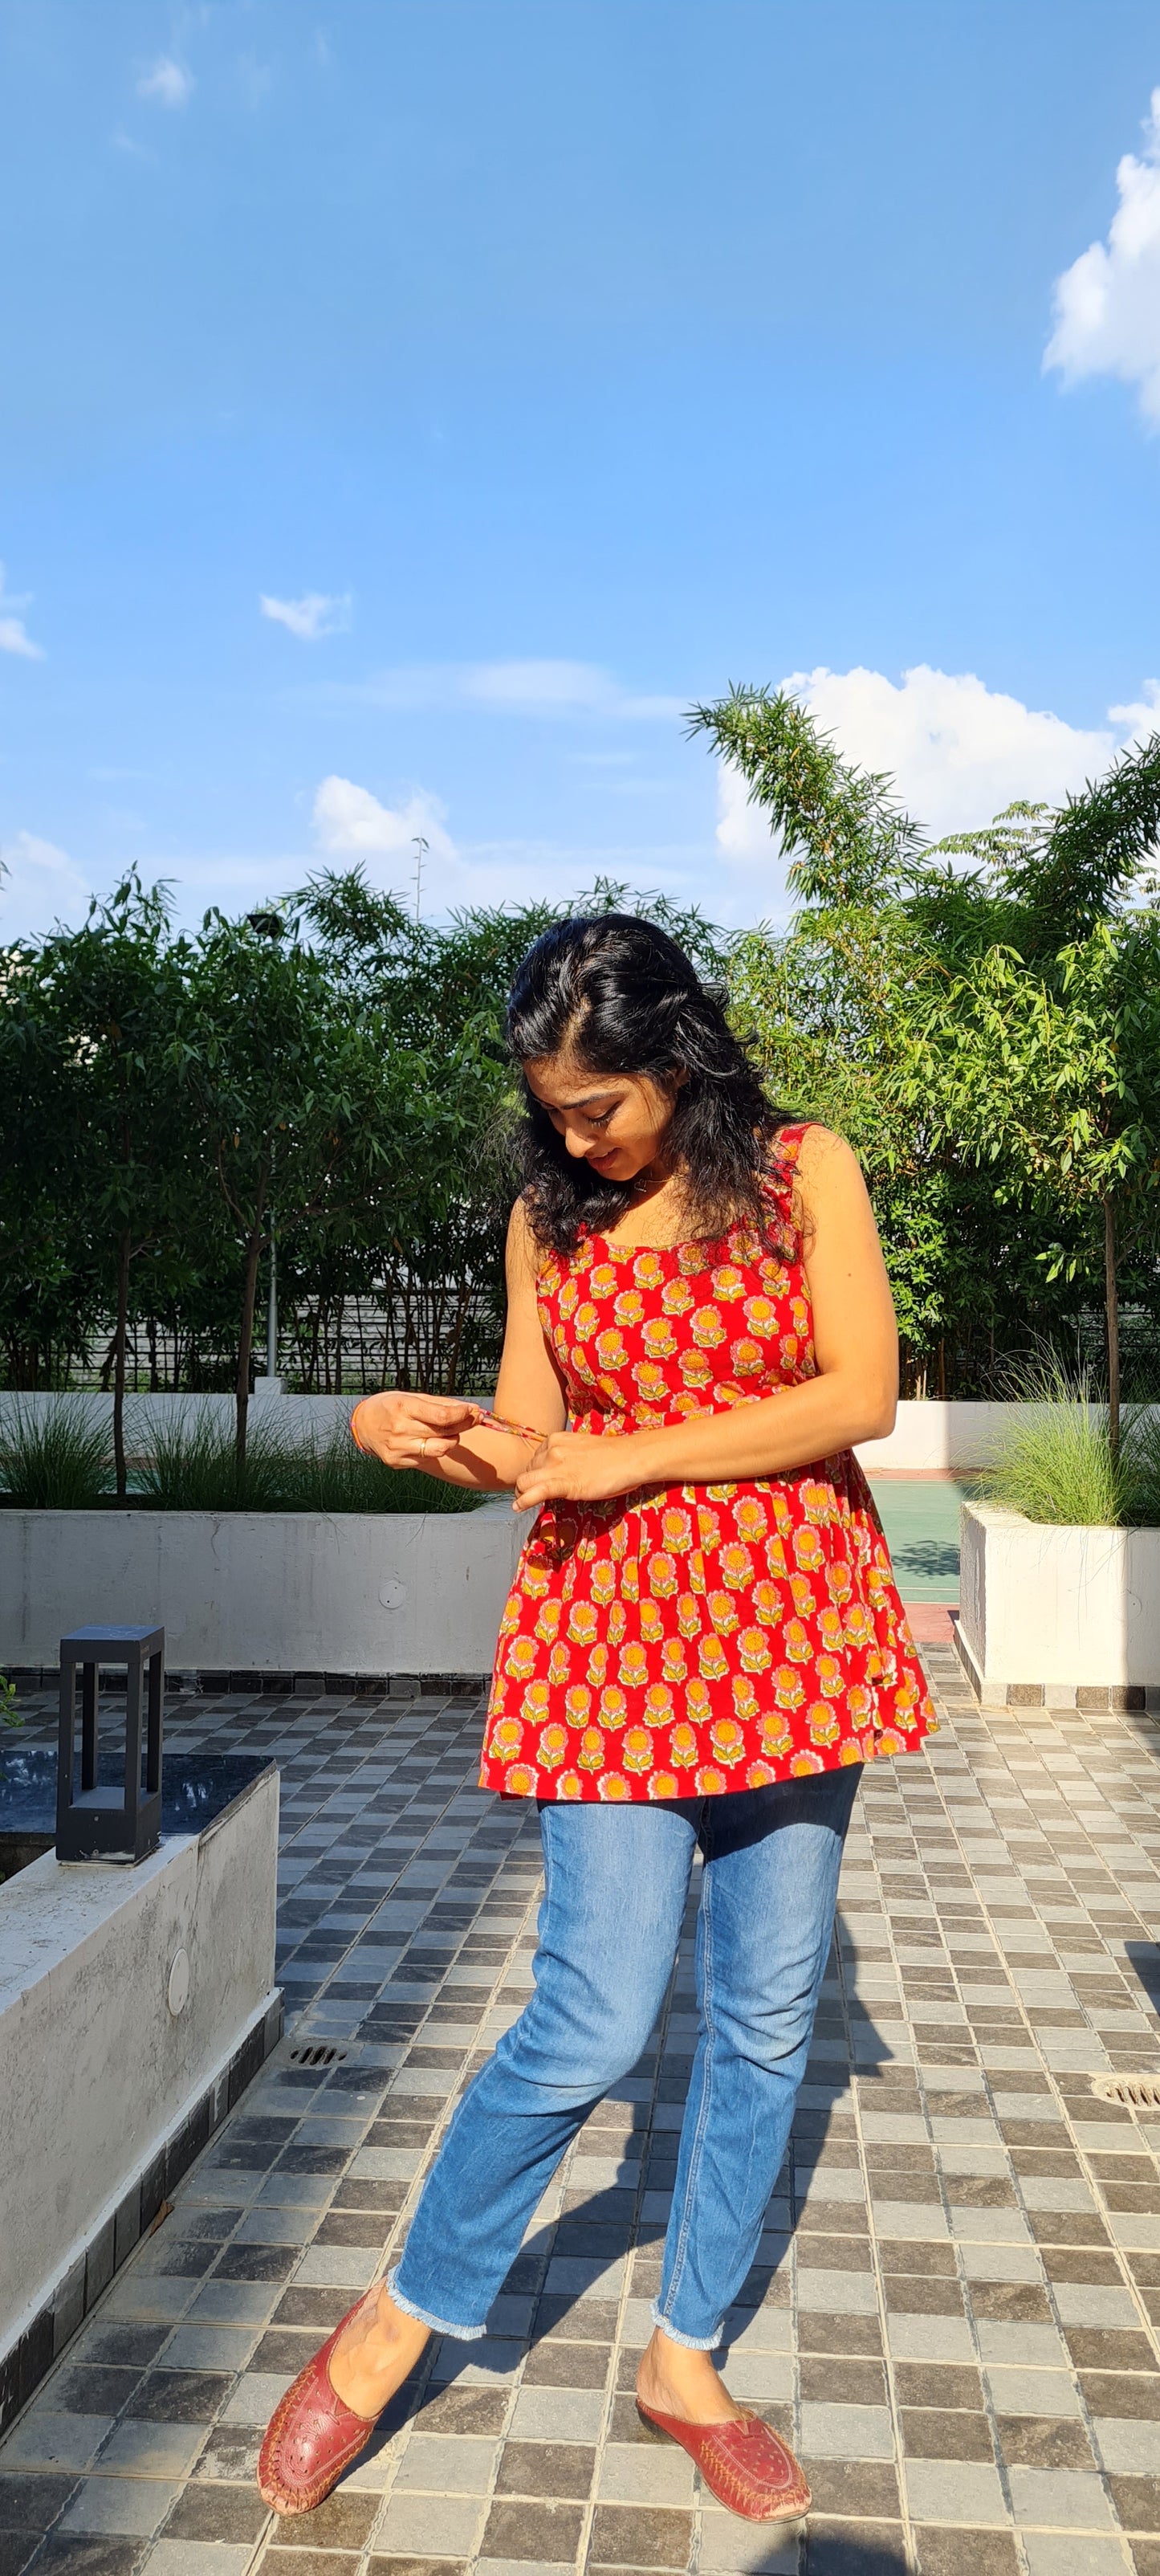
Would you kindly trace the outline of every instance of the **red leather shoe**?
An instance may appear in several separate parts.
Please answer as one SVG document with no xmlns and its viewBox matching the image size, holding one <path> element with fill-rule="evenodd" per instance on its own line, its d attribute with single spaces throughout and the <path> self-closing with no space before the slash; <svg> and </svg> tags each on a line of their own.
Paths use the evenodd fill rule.
<svg viewBox="0 0 1160 2576">
<path fill-rule="evenodd" d="M 760 2417 L 748 2413 L 740 2418 L 700 2426 L 647 2407 L 637 2399 L 638 2413 L 645 2424 L 675 2441 L 693 2458 L 712 2493 L 732 2512 L 751 2521 L 772 2522 L 801 2518 L 811 2506 L 811 2491 L 792 2452 Z"/>
<path fill-rule="evenodd" d="M 330 2381 L 329 2361 L 348 2321 L 365 2302 L 363 2295 L 288 2389 L 275 2410 L 264 2437 L 257 2470 L 257 2485 L 266 2504 L 282 2517 L 313 2511 L 326 2499 L 349 2464 L 365 2446 L 377 2419 L 360 2417 L 339 2398 Z"/>
</svg>

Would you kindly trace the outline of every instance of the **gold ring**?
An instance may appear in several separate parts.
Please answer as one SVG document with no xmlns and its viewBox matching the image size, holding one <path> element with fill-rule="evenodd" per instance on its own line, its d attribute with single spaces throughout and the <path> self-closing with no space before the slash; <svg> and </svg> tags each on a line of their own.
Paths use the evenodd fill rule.
<svg viewBox="0 0 1160 2576">
<path fill-rule="evenodd" d="M 427 1452 L 428 1442 L 425 1436 L 420 1444 L 419 1454 L 423 1458 Z"/>
</svg>

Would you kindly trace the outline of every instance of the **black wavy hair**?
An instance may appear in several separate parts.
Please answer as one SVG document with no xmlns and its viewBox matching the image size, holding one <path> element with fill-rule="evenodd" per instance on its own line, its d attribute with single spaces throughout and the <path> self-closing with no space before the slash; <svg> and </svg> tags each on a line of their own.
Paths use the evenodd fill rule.
<svg viewBox="0 0 1160 2576">
<path fill-rule="evenodd" d="M 775 1110 L 747 1045 L 731 1031 L 721 999 L 701 981 L 687 955 L 662 928 L 636 916 L 605 912 L 558 921 L 537 938 L 515 974 L 507 1015 L 507 1045 L 520 1066 L 567 1051 L 588 1073 L 646 1075 L 664 1090 L 682 1070 L 687 1080 L 674 1093 L 670 1145 L 681 1170 L 690 1234 L 716 1240 L 738 1219 L 764 1222 L 760 1182 L 771 1140 L 785 1115 Z M 629 1206 L 634 1191 L 569 1154 L 525 1076 L 524 1197 L 533 1234 L 545 1248 L 569 1253 L 585 1230 L 605 1232 Z"/>
</svg>

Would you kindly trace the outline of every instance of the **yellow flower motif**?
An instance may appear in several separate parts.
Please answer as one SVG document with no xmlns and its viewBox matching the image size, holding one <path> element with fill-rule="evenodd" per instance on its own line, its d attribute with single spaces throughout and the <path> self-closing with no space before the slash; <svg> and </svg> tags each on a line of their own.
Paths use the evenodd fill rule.
<svg viewBox="0 0 1160 2576">
<path fill-rule="evenodd" d="M 557 1769 L 564 1763 L 568 1749 L 568 1733 L 566 1728 L 558 1723 L 551 1723 L 544 1728 L 539 1735 L 537 1748 L 538 1758 L 543 1767 L 549 1770 Z"/>
<path fill-rule="evenodd" d="M 760 1344 L 747 1336 L 732 1343 L 730 1354 L 731 1365 L 737 1377 L 749 1377 L 762 1373 L 765 1367 L 765 1357 Z"/>
<path fill-rule="evenodd" d="M 749 1673 L 759 1673 L 768 1669 L 773 1657 L 768 1640 L 761 1628 L 751 1626 L 742 1630 L 738 1639 L 738 1650 L 743 1669 Z"/>
<path fill-rule="evenodd" d="M 733 1767 L 744 1758 L 745 1742 L 741 1727 L 732 1719 L 718 1719 L 712 1726 L 709 1739 L 712 1750 L 719 1761 Z"/>
<path fill-rule="evenodd" d="M 866 1724 L 872 1717 L 875 1704 L 875 1695 L 864 1683 L 854 1683 L 846 1692 L 846 1708 L 851 1719 L 858 1727 Z"/>
<path fill-rule="evenodd" d="M 687 1768 L 698 1762 L 699 1748 L 697 1735 L 693 1727 L 682 1721 L 672 1729 L 669 1738 L 669 1749 L 670 1759 L 677 1768 Z"/>
<path fill-rule="evenodd" d="M 680 1794 L 679 1782 L 671 1771 L 653 1771 L 649 1778 L 647 1794 L 650 1800 L 658 1801 L 673 1798 Z"/>
<path fill-rule="evenodd" d="M 598 1335 L 595 1346 L 597 1362 L 601 1371 L 607 1373 L 626 1366 L 628 1362 L 628 1353 L 620 1331 L 608 1327 Z"/>
<path fill-rule="evenodd" d="M 750 1597 L 750 1604 L 756 1618 L 762 1625 L 771 1627 L 780 1624 L 783 1608 L 782 1597 L 776 1583 L 761 1578 L 754 1584 Z"/>
<path fill-rule="evenodd" d="M 688 1512 L 670 1506 L 662 1511 L 661 1526 L 665 1549 L 676 1554 L 687 1553 L 692 1545 L 692 1522 Z"/>
<path fill-rule="evenodd" d="M 830 1653 L 840 1655 L 843 1651 L 845 1643 L 845 1630 L 839 1613 L 834 1608 L 823 1608 L 820 1613 L 819 1628 L 822 1646 Z"/>
<path fill-rule="evenodd" d="M 801 1705 L 805 1697 L 805 1686 L 799 1673 L 795 1672 L 789 1664 L 783 1664 L 774 1672 L 773 1685 L 775 1698 L 779 1707 L 793 1709 Z"/>
<path fill-rule="evenodd" d="M 708 1610 L 715 1630 L 721 1634 L 731 1634 L 739 1625 L 739 1615 L 735 1604 L 728 1592 L 714 1591 L 708 1595 Z"/>
<path fill-rule="evenodd" d="M 698 1544 L 702 1550 L 712 1550 L 719 1547 L 721 1539 L 721 1530 L 719 1514 L 700 1503 L 696 1515 Z"/>
<path fill-rule="evenodd" d="M 615 1730 L 625 1725 L 628 1713 L 628 1703 L 622 1690 L 612 1684 L 601 1691 L 598 1713 L 601 1724 Z"/>
<path fill-rule="evenodd" d="M 795 1330 L 803 1340 L 808 1337 L 811 1327 L 810 1309 L 805 1299 L 799 1295 L 791 1300 L 791 1317 Z"/>
<path fill-rule="evenodd" d="M 702 1637 L 698 1650 L 700 1673 L 706 1681 L 717 1681 L 723 1679 L 728 1671 L 728 1662 L 724 1649 L 715 1633 L 710 1633 Z"/>
<path fill-rule="evenodd" d="M 671 1598 L 678 1589 L 678 1578 L 676 1565 L 672 1555 L 665 1551 L 658 1551 L 650 1556 L 647 1561 L 646 1572 L 649 1588 L 653 1596 L 658 1600 Z"/>
<path fill-rule="evenodd" d="M 642 1401 L 647 1404 L 660 1404 L 667 1398 L 668 1384 L 664 1371 L 651 1360 L 646 1360 L 633 1365 L 632 1375 Z"/>
<path fill-rule="evenodd" d="M 793 1552 L 798 1567 L 806 1571 L 817 1571 L 824 1564 L 824 1553 L 821 1540 L 816 1529 L 810 1526 L 804 1526 L 795 1531 L 793 1539 Z"/>
<path fill-rule="evenodd" d="M 590 1645 L 596 1641 L 598 1624 L 594 1604 L 586 1599 L 575 1599 L 570 1606 L 567 1627 L 568 1636 L 580 1645 Z"/>
<path fill-rule="evenodd" d="M 614 1597 L 616 1588 L 615 1570 L 610 1560 L 601 1558 L 591 1567 L 590 1582 L 592 1598 L 599 1607 L 606 1608 Z"/>
<path fill-rule="evenodd" d="M 712 1381 L 713 1373 L 711 1364 L 704 1354 L 695 1350 L 683 1352 L 680 1356 L 678 1365 L 682 1377 L 687 1387 L 694 1390 L 705 1388 Z"/>
<path fill-rule="evenodd" d="M 570 1770 L 561 1774 L 556 1784 L 556 1796 L 558 1800 L 574 1802 L 582 1800 L 584 1787 L 576 1770 Z"/>
<path fill-rule="evenodd" d="M 500 1720 L 492 1730 L 489 1741 L 488 1750 L 499 1762 L 510 1763 L 522 1748 L 524 1729 L 518 1720 L 508 1717 Z"/>
<path fill-rule="evenodd" d="M 839 1748 L 839 1766 L 846 1767 L 873 1756 L 873 1739 L 869 1737 L 863 1740 L 847 1738 Z"/>
<path fill-rule="evenodd" d="M 812 1750 L 800 1749 L 792 1755 L 790 1766 L 790 1775 L 796 1777 L 801 1777 L 822 1772 L 826 1766 L 820 1754 Z"/>
<path fill-rule="evenodd" d="M 667 1319 L 663 1316 L 649 1318 L 644 1324 L 641 1337 L 646 1352 L 651 1359 L 660 1360 L 673 1355 L 677 1347 L 676 1338 Z"/>
<path fill-rule="evenodd" d="M 575 1279 L 568 1278 L 561 1286 L 556 1301 L 558 1312 L 565 1321 L 569 1320 L 575 1312 L 579 1299 L 579 1287 Z M 541 1287 L 547 1275 L 550 1295 L 552 1283 L 550 1274 L 541 1274 Z"/>
<path fill-rule="evenodd" d="M 853 1589 L 853 1577 L 849 1564 L 843 1559 L 828 1561 L 825 1570 L 825 1580 L 831 1600 L 839 1606 L 850 1599 Z"/>
<path fill-rule="evenodd" d="M 812 1745 L 827 1747 L 838 1741 L 841 1733 L 840 1721 L 834 1711 L 823 1702 L 811 1707 L 807 1719 Z"/>
<path fill-rule="evenodd" d="M 800 1617 L 810 1617 L 817 1608 L 816 1598 L 811 1581 L 804 1575 L 796 1573 L 790 1577 L 790 1590 L 794 1608 Z"/>
<path fill-rule="evenodd" d="M 499 1632 L 501 1636 L 510 1635 L 518 1629 L 522 1615 L 522 1602 L 519 1594 L 513 1594 L 505 1605 Z"/>
<path fill-rule="evenodd" d="M 905 1737 L 896 1730 L 885 1726 L 878 1732 L 875 1742 L 875 1752 L 880 1755 L 893 1755 L 903 1752 L 906 1748 Z"/>
<path fill-rule="evenodd" d="M 626 1635 L 628 1625 L 627 1612 L 623 1600 L 617 1599 L 609 1610 L 607 1622 L 608 1642 L 614 1648 L 620 1648 Z"/>
<path fill-rule="evenodd" d="M 750 1541 L 757 1541 L 764 1537 L 768 1528 L 768 1517 L 764 1503 L 758 1495 L 740 1495 L 737 1500 L 734 1509 L 734 1521 L 740 1537 Z"/>
<path fill-rule="evenodd" d="M 579 1767 L 591 1771 L 599 1770 L 605 1758 L 605 1741 L 600 1729 L 594 1726 L 587 1726 L 582 1734 L 577 1756 Z"/>
<path fill-rule="evenodd" d="M 645 1701 L 645 1716 L 649 1724 L 659 1726 L 669 1723 L 673 1712 L 673 1691 L 663 1683 L 654 1682 L 648 1688 Z"/>
<path fill-rule="evenodd" d="M 698 1724 L 707 1723 L 711 1715 L 712 1705 L 708 1688 L 704 1679 L 694 1677 L 688 1683 L 686 1693 L 686 1705 L 691 1719 Z"/>
<path fill-rule="evenodd" d="M 747 1788 L 754 1789 L 773 1784 L 777 1775 L 773 1768 L 766 1762 L 758 1761 L 750 1765 L 745 1776 Z"/>
<path fill-rule="evenodd" d="M 768 1338 L 777 1330 L 777 1311 L 768 1297 L 758 1295 L 747 1298 L 742 1311 L 753 1333 Z"/>
<path fill-rule="evenodd" d="M 695 1786 L 697 1793 L 703 1796 L 721 1795 L 729 1786 L 725 1772 L 710 1765 L 702 1768 L 695 1774 Z"/>
<path fill-rule="evenodd" d="M 592 1296 L 602 1299 L 616 1294 L 620 1284 L 620 1273 L 614 1264 L 602 1262 L 592 1268 L 589 1278 L 589 1286 Z"/>
<path fill-rule="evenodd" d="M 662 1648 L 662 1674 L 667 1683 L 678 1686 L 684 1681 L 687 1669 L 684 1646 L 680 1638 L 665 1638 Z"/>
<path fill-rule="evenodd" d="M 540 1681 L 529 1685 L 522 1693 L 520 1707 L 522 1717 L 530 1723 L 544 1723 L 550 1712 L 551 1696 L 547 1683 Z"/>
<path fill-rule="evenodd" d="M 662 1285 L 665 1275 L 663 1263 L 655 1251 L 642 1250 L 633 1262 L 633 1277 L 641 1288 L 654 1288 Z"/>
<path fill-rule="evenodd" d="M 643 1641 L 649 1645 L 658 1645 L 662 1642 L 664 1634 L 664 1624 L 660 1608 L 653 1600 L 647 1599 L 640 1604 L 639 1619 L 640 1630 Z"/>
<path fill-rule="evenodd" d="M 726 1327 L 718 1309 L 711 1304 L 697 1310 L 691 1321 L 690 1330 L 697 1346 L 703 1350 L 716 1348 L 726 1340 Z"/>
<path fill-rule="evenodd" d="M 512 1641 L 506 1656 L 506 1669 L 517 1679 L 529 1679 L 536 1664 L 536 1647 L 532 1638 L 518 1637 Z"/>
<path fill-rule="evenodd" d="M 713 1269 L 711 1283 L 714 1296 L 727 1301 L 734 1301 L 745 1296 L 746 1280 L 744 1272 L 731 1265 L 724 1265 Z"/>
<path fill-rule="evenodd" d="M 549 1645 L 554 1641 L 559 1627 L 563 1606 L 559 1599 L 547 1599 L 542 1602 L 535 1624 L 535 1635 Z"/>
<path fill-rule="evenodd" d="M 613 1310 L 616 1323 L 623 1327 L 633 1327 L 640 1322 L 644 1314 L 644 1300 L 637 1290 L 626 1290 L 619 1293 L 615 1300 Z"/>
<path fill-rule="evenodd" d="M 635 1726 L 627 1729 L 622 1740 L 621 1757 L 626 1770 L 639 1774 L 647 1771 L 651 1765 L 653 1752 L 653 1736 L 645 1726 Z"/>
<path fill-rule="evenodd" d="M 601 1688 L 606 1680 L 609 1667 L 609 1657 L 608 1648 L 602 1643 L 594 1647 L 589 1656 L 586 1669 L 588 1681 L 595 1688 Z"/>
<path fill-rule="evenodd" d="M 551 1650 L 548 1667 L 548 1682 L 555 1689 L 561 1688 L 567 1683 L 571 1669 L 571 1658 L 568 1646 L 559 1641 Z"/>
<path fill-rule="evenodd" d="M 758 1712 L 757 1696 L 752 1679 L 742 1674 L 733 1676 L 731 1687 L 735 1713 L 738 1720 L 748 1723 L 756 1719 Z"/>
<path fill-rule="evenodd" d="M 565 1705 L 566 1714 L 572 1727 L 581 1727 L 588 1721 L 592 1703 L 592 1691 L 585 1685 L 574 1685 L 566 1692 Z"/>
<path fill-rule="evenodd" d="M 841 1696 L 844 1689 L 844 1675 L 841 1662 L 837 1657 L 823 1652 L 817 1657 L 816 1674 L 819 1689 L 824 1696 L 831 1699 Z"/>
<path fill-rule="evenodd" d="M 587 1300 L 577 1308 L 573 1321 L 573 1335 L 576 1340 L 581 1341 L 588 1339 L 598 1328 L 600 1319 L 596 1306 Z"/>
<path fill-rule="evenodd" d="M 792 1733 L 784 1719 L 779 1720 L 774 1714 L 768 1714 L 762 1719 L 761 1738 L 761 1750 L 768 1761 L 782 1759 L 792 1748 Z"/>
<path fill-rule="evenodd" d="M 619 1803 L 627 1801 L 630 1796 L 628 1784 L 620 1773 L 608 1772 L 602 1775 L 598 1782 L 598 1794 L 601 1801 L 609 1803 Z"/>
<path fill-rule="evenodd" d="M 648 1679 L 648 1661 L 643 1646 L 634 1641 L 624 1646 L 620 1654 L 618 1668 L 618 1677 L 621 1684 L 628 1688 L 638 1688 L 646 1684 Z"/>
<path fill-rule="evenodd" d="M 739 1591 L 748 1589 L 753 1582 L 754 1574 L 753 1560 L 749 1548 L 738 1541 L 724 1545 L 720 1550 L 719 1562 L 722 1579 L 731 1590 Z"/>
<path fill-rule="evenodd" d="M 833 1490 L 830 1486 L 815 1480 L 806 1480 L 798 1487 L 801 1505 L 808 1521 L 820 1526 L 827 1526 L 835 1518 Z"/>
<path fill-rule="evenodd" d="M 506 1794 L 518 1797 L 525 1797 L 534 1794 L 537 1784 L 537 1776 L 535 1771 L 527 1765 L 515 1765 L 507 1772 L 504 1785 Z"/>
<path fill-rule="evenodd" d="M 798 1345 L 797 1338 L 793 1333 L 781 1335 L 779 1346 L 779 1356 L 783 1371 L 788 1373 L 794 1370 L 798 1355 Z"/>
<path fill-rule="evenodd" d="M 688 1641 L 699 1637 L 703 1623 L 701 1611 L 697 1598 L 689 1592 L 679 1596 L 677 1604 L 677 1621 L 681 1636 Z"/>
<path fill-rule="evenodd" d="M 664 1314 L 671 1316 L 683 1316 L 695 1302 L 694 1293 L 682 1276 L 666 1282 L 662 1292 L 661 1303 Z"/>
</svg>

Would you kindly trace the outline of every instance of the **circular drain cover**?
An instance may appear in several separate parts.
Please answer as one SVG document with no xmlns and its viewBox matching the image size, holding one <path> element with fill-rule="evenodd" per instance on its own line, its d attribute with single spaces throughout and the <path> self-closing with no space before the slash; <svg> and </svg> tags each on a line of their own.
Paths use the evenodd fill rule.
<svg viewBox="0 0 1160 2576">
<path fill-rule="evenodd" d="M 332 2044 L 315 2043 L 296 2046 L 289 2051 L 290 2063 L 310 2067 L 328 2067 L 345 2059 L 347 2054 L 345 2049 Z"/>
<path fill-rule="evenodd" d="M 1097 2099 L 1143 2108 L 1160 2107 L 1160 2076 L 1130 2075 L 1120 2076 L 1103 2076 L 1093 2079 L 1092 2090 Z"/>
</svg>

